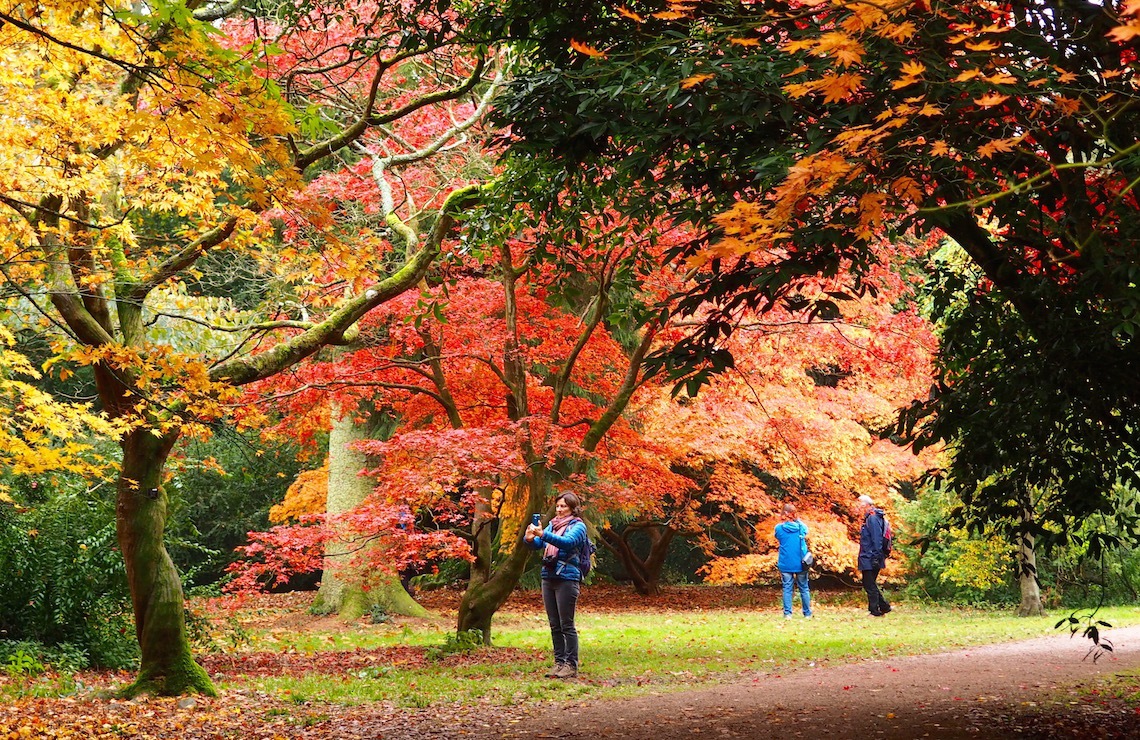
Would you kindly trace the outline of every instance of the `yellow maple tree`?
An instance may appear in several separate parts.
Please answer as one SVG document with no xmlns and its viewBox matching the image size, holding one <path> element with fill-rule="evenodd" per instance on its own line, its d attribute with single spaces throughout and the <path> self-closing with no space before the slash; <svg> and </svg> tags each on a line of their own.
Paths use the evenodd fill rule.
<svg viewBox="0 0 1140 740">
<path fill-rule="evenodd" d="M 116 513 L 120 548 L 126 561 L 142 657 L 139 678 L 124 693 L 215 692 L 210 679 L 192 660 L 184 626 L 181 584 L 162 542 L 167 509 L 165 462 L 185 430 L 203 434 L 211 424 L 231 416 L 241 399 L 240 387 L 272 376 L 328 345 L 347 341 L 362 315 L 420 282 L 461 210 L 476 199 L 479 186 L 466 182 L 444 196 L 432 231 L 403 253 L 375 232 L 350 243 L 339 237 L 294 239 L 283 248 L 277 230 L 286 217 L 315 235 L 328 230 L 328 209 L 304 191 L 312 166 L 358 143 L 378 127 L 430 105 L 462 97 L 482 82 L 489 53 L 371 4 L 359 4 L 383 42 L 348 47 L 327 39 L 345 31 L 342 18 L 314 8 L 308 16 L 253 20 L 239 4 L 199 0 L 146 2 L 54 0 L 33 4 L 0 0 L 0 175 L 0 268 L 10 317 L 39 317 L 26 324 L 51 346 L 50 373 L 86 372 L 95 380 L 101 410 L 122 429 Z M 406 66 L 433 52 L 447 56 L 437 74 L 420 74 L 421 90 L 408 90 Z M 277 50 L 302 37 L 284 69 Z M 303 53 L 314 48 L 323 63 L 306 68 Z M 423 43 L 401 44 L 404 32 L 426 34 Z M 389 217 L 384 233 L 401 225 Z"/>
</svg>

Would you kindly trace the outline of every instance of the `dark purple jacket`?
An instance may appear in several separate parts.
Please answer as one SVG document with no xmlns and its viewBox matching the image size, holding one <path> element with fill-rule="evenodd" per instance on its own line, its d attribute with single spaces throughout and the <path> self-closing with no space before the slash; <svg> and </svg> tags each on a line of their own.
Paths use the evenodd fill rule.
<svg viewBox="0 0 1140 740">
<path fill-rule="evenodd" d="M 884 560 L 882 552 L 885 527 L 884 510 L 876 508 L 867 514 L 863 523 L 860 534 L 860 544 L 858 556 L 858 567 L 860 571 L 880 569 L 884 566 Z"/>
</svg>

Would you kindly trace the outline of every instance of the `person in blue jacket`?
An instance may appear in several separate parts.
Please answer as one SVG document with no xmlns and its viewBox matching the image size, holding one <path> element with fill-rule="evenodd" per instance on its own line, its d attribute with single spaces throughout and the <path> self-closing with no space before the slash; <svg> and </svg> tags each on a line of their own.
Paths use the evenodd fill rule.
<svg viewBox="0 0 1140 740">
<path fill-rule="evenodd" d="M 876 507 L 873 500 L 868 495 L 861 495 L 857 499 L 862 508 L 864 519 L 860 533 L 860 545 L 858 554 L 857 565 L 861 573 L 863 587 L 867 595 L 869 613 L 873 616 L 879 617 L 889 613 L 892 609 L 877 586 L 877 578 L 885 563 L 883 552 L 883 542 L 886 525 L 883 510 Z"/>
<path fill-rule="evenodd" d="M 579 641 L 575 623 L 575 614 L 582 578 L 578 565 L 587 541 L 587 528 L 579 516 L 580 500 L 574 493 L 563 493 L 556 500 L 555 517 L 544 528 L 532 524 L 527 527 L 524 538 L 531 547 L 543 550 L 541 575 L 543 600 L 551 631 L 554 655 L 554 668 L 545 675 L 553 678 L 566 679 L 577 677 L 579 662 Z"/>
<path fill-rule="evenodd" d="M 795 505 L 787 502 L 783 508 L 783 521 L 775 526 L 775 535 L 778 545 L 777 567 L 781 576 L 783 588 L 783 611 L 785 619 L 792 619 L 793 589 L 794 585 L 798 585 L 804 618 L 812 618 L 808 577 L 808 570 L 803 564 L 804 557 L 808 552 L 806 539 L 809 530 L 804 523 L 797 518 Z"/>
</svg>

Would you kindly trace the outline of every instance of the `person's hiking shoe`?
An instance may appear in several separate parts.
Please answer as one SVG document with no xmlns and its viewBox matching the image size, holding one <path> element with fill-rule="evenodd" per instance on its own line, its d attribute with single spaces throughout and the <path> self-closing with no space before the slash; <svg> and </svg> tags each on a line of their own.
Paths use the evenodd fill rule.
<svg viewBox="0 0 1140 740">
<path fill-rule="evenodd" d="M 561 663 L 556 663 L 549 671 L 544 674 L 546 678 L 556 678 L 560 677 L 559 672 L 567 666 Z"/>
<path fill-rule="evenodd" d="M 881 610 L 883 615 L 884 615 L 892 611 L 892 607 L 888 605 L 889 606 L 887 606 Z"/>
<path fill-rule="evenodd" d="M 880 611 L 881 612 L 869 612 L 870 615 L 874 617 L 880 617 L 884 616 L 884 613 Z"/>
<path fill-rule="evenodd" d="M 576 668 L 568 664 L 563 664 L 552 671 L 552 677 L 559 679 L 569 679 L 574 678 L 579 674 Z"/>
</svg>

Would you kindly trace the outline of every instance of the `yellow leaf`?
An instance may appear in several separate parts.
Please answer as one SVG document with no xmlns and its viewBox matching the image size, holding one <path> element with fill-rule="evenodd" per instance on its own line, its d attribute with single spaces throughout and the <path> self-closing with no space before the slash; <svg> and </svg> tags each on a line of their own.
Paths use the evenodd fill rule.
<svg viewBox="0 0 1140 740">
<path fill-rule="evenodd" d="M 970 69 L 962 72 L 954 78 L 953 82 L 963 82 L 981 76 L 982 72 L 976 69 Z"/>
<path fill-rule="evenodd" d="M 944 141 L 940 140 L 935 142 L 931 145 L 931 156 L 944 156 L 950 153 L 950 146 Z"/>
<path fill-rule="evenodd" d="M 999 43 L 989 40 L 982 40 L 984 41 L 972 42 L 967 42 L 965 45 L 967 49 L 974 51 L 992 51 L 1001 47 Z"/>
<path fill-rule="evenodd" d="M 733 44 L 747 47 L 760 45 L 760 40 L 755 38 L 741 37 L 729 37 L 728 41 Z"/>
</svg>

